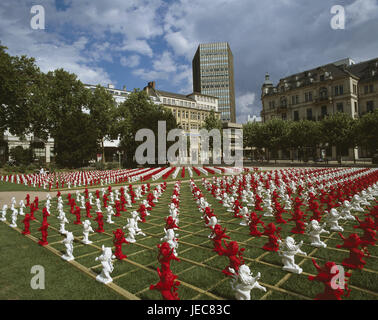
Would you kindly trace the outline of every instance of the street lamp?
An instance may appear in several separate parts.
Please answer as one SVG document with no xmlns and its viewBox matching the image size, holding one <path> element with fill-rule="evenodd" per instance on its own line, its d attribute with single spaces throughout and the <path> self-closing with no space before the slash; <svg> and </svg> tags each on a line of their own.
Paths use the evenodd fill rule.
<svg viewBox="0 0 378 320">
<path fill-rule="evenodd" d="M 119 163 L 119 168 L 121 168 L 121 155 L 124 153 L 121 151 L 117 150 L 118 157 Z"/>
</svg>

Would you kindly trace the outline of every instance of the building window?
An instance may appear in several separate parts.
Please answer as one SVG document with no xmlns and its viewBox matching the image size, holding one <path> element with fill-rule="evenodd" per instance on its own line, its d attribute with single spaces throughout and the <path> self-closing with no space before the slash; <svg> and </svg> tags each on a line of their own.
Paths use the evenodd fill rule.
<svg viewBox="0 0 378 320">
<path fill-rule="evenodd" d="M 287 114 L 286 113 L 283 113 L 281 114 L 282 120 L 287 120 Z"/>
<path fill-rule="evenodd" d="M 357 95 L 357 85 L 355 84 L 353 84 L 353 94 Z"/>
<path fill-rule="evenodd" d="M 322 106 L 321 109 L 321 116 L 323 119 L 326 115 L 327 117 L 327 106 Z"/>
<path fill-rule="evenodd" d="M 343 85 L 339 85 L 334 87 L 335 96 L 342 95 L 344 94 Z"/>
<path fill-rule="evenodd" d="M 287 105 L 287 99 L 284 97 L 282 97 L 280 101 L 281 108 L 282 107 L 286 107 Z"/>
<path fill-rule="evenodd" d="M 299 112 L 298 111 L 294 111 L 293 113 L 293 117 L 294 121 L 299 121 Z"/>
<path fill-rule="evenodd" d="M 356 102 L 354 102 L 354 112 L 357 113 L 358 113 L 358 103 Z"/>
<path fill-rule="evenodd" d="M 366 94 L 375 92 L 374 91 L 374 85 L 372 84 L 368 85 L 365 85 L 364 88 L 364 93 Z"/>
<path fill-rule="evenodd" d="M 366 107 L 367 112 L 373 112 L 374 110 L 374 101 L 367 101 L 367 109 Z"/>
<path fill-rule="evenodd" d="M 337 103 L 336 108 L 337 112 L 342 112 L 340 113 L 344 112 L 343 107 L 343 103 Z"/>
<path fill-rule="evenodd" d="M 320 98 L 324 99 L 328 97 L 328 92 L 327 88 L 323 87 L 321 88 L 320 88 L 319 92 Z"/>
<path fill-rule="evenodd" d="M 312 92 L 306 92 L 305 95 L 305 102 L 313 101 L 313 99 Z"/>
<path fill-rule="evenodd" d="M 306 108 L 306 112 L 307 120 L 312 120 L 312 108 L 308 108 L 307 110 Z"/>
</svg>

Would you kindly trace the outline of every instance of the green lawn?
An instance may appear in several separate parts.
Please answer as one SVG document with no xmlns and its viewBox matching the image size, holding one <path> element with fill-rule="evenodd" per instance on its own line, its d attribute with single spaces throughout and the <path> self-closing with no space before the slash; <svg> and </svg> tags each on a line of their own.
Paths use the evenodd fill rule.
<svg viewBox="0 0 378 320">
<path fill-rule="evenodd" d="M 0 273 L 0 299 L 4 300 L 41 299 L 123 299 L 123 297 L 89 277 L 54 254 L 36 244 L 36 243 L 15 231 L 3 223 L 0 223 L 1 258 Z M 36 275 L 31 273 L 31 268 L 36 265 L 44 266 L 45 272 L 45 289 L 31 289 L 31 279 Z"/>
<path fill-rule="evenodd" d="M 45 191 L 43 190 L 45 189 L 36 187 L 37 188 L 26 186 L 24 184 L 20 184 L 7 182 L 0 181 L 0 192 L 5 191 Z"/>
<path fill-rule="evenodd" d="M 103 285 L 49 251 L 0 222 L 2 262 L 0 273 L 0 299 L 118 299 L 124 297 Z M 221 272 L 228 264 L 228 258 L 216 254 L 208 237 L 210 230 L 206 228 L 190 191 L 189 183 L 185 182 L 181 184 L 179 235 L 179 246 L 177 251 L 181 262 L 172 261 L 171 268 L 181 282 L 178 292 L 181 299 L 234 299 L 229 280 Z M 227 234 L 245 248 L 244 258 L 254 274 L 261 272 L 260 284 L 269 286 L 267 294 L 258 290 L 251 291 L 252 299 L 313 299 L 317 293 L 322 292 L 322 285 L 308 281 L 306 274 L 291 274 L 285 281 L 281 280 L 288 274 L 281 270 L 282 264 L 276 253 L 268 253 L 261 248 L 268 238 L 252 238 L 247 227 L 239 225 L 240 220 L 232 216 L 198 181 L 197 185 L 203 192 L 207 200 L 215 210 L 221 225 L 228 228 Z M 129 257 L 125 260 L 115 262 L 112 275 L 114 284 L 142 299 L 161 299 L 159 292 L 149 290 L 149 286 L 158 282 L 156 269 L 159 265 L 157 261 L 158 250 L 156 246 L 164 235 L 163 230 L 174 185 L 168 185 L 167 189 L 145 223 L 138 223 L 147 237 L 137 236 L 137 243 L 125 245 L 123 251 Z M 125 226 L 130 211 L 137 208 L 141 199 L 136 204 L 120 217 L 114 217 L 115 225 L 105 223 L 104 228 L 106 232 L 102 234 L 94 233 L 90 234 L 93 245 L 83 245 L 77 240 L 74 244 L 75 261 L 84 267 L 98 273 L 102 270 L 94 259 L 101 253 L 101 245 L 112 246 L 113 230 Z M 378 264 L 377 251 L 375 246 L 371 251 L 372 257 L 368 258 L 366 268 L 372 271 L 353 271 L 350 283 L 354 288 L 349 299 L 378 299 Z M 321 264 L 330 259 L 339 264 L 349 253 L 335 250 L 335 245 L 341 243 L 335 234 L 327 240 L 329 246 L 313 252 L 312 256 Z M 56 231 L 59 227 L 57 218 L 56 203 L 53 199 L 51 215 L 48 219 L 50 225 L 48 241 L 53 248 L 64 254 L 63 237 Z M 36 290 L 30 289 L 30 268 L 36 264 L 44 266 L 46 270 L 46 290 Z M 73 224 L 75 216 L 70 213 L 64 196 L 66 216 L 70 223 L 65 226 L 79 240 L 82 235 L 82 226 Z M 295 262 L 300 263 L 306 273 L 315 274 L 315 269 L 312 264 L 311 257 L 297 257 Z M 31 226 L 32 235 L 38 238 L 40 222 L 33 222 Z M 282 236 L 292 235 L 289 231 L 294 226 L 289 224 L 283 227 Z M 345 230 L 354 232 L 353 223 L 346 221 Z M 315 249 L 306 244 L 302 247 L 308 254 Z M 306 236 L 294 235 L 297 241 L 302 239 L 308 242 Z M 41 208 L 35 216 L 41 221 Z M 264 217 L 265 224 L 274 220 Z M 97 223 L 92 221 L 93 230 L 97 227 Z M 17 224 L 22 227 L 20 216 Z"/>
</svg>

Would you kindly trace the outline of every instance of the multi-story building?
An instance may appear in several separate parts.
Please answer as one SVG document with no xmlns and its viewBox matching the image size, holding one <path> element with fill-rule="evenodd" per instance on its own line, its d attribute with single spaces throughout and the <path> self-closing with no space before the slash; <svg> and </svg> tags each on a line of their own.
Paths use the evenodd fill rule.
<svg viewBox="0 0 378 320">
<path fill-rule="evenodd" d="M 273 118 L 278 118 L 290 120 L 298 120 L 302 119 L 321 120 L 324 116 L 338 112 L 345 112 L 355 118 L 367 112 L 374 110 L 378 105 L 378 58 L 372 60 L 366 61 L 356 64 L 350 59 L 346 59 L 333 63 L 322 66 L 287 77 L 279 80 L 281 81 L 274 87 L 267 74 L 262 87 L 262 110 L 261 114 L 264 122 Z"/>
<path fill-rule="evenodd" d="M 262 99 L 262 110 L 261 115 L 263 122 L 276 118 L 297 121 L 305 119 L 317 121 L 322 119 L 326 116 L 340 112 L 349 113 L 353 118 L 357 118 L 367 112 L 373 111 L 378 105 L 378 58 L 356 64 L 350 57 L 342 60 L 305 71 L 280 79 L 276 86 L 274 86 L 267 73 L 262 88 L 261 101 Z M 357 152 L 353 156 L 353 151 L 349 150 L 349 158 L 358 158 Z M 336 153 L 335 148 L 332 148 L 332 159 L 336 157 Z"/>
<path fill-rule="evenodd" d="M 196 92 L 186 95 L 164 91 L 156 89 L 154 80 L 144 88 L 148 95 L 154 103 L 161 104 L 172 112 L 179 126 L 186 131 L 195 130 L 199 130 L 204 124 L 211 111 L 214 111 L 216 118 L 220 119 L 220 113 L 218 110 L 218 98 L 216 97 L 203 94 Z"/>
<path fill-rule="evenodd" d="M 108 86 L 103 88 L 105 89 L 110 93 L 111 93 L 116 103 L 119 104 L 125 101 L 131 92 L 126 90 L 126 86 L 123 86 L 123 89 L 116 89 L 113 84 L 108 84 Z M 96 85 L 86 84 L 85 85 L 86 88 L 91 90 L 94 91 L 97 86 Z"/>
<path fill-rule="evenodd" d="M 203 94 L 219 98 L 218 108 L 221 113 L 221 121 L 236 122 L 235 100 L 234 77 L 233 55 L 229 45 L 227 42 L 217 42 L 213 43 L 201 44 L 199 45 L 192 62 L 193 78 L 193 91 Z"/>
</svg>

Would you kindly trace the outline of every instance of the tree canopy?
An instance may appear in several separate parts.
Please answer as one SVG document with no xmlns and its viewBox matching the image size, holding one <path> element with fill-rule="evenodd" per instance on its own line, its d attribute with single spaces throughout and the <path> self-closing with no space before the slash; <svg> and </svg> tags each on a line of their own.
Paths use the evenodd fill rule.
<svg viewBox="0 0 378 320">
<path fill-rule="evenodd" d="M 127 100 L 126 100 L 117 107 L 115 129 L 113 129 L 113 134 L 118 134 L 121 142 L 120 144 L 124 154 L 125 165 L 130 166 L 136 165 L 133 157 L 137 148 L 141 144 L 135 141 L 135 136 L 138 130 L 143 129 L 148 129 L 152 130 L 155 136 L 155 150 L 157 150 L 158 136 L 158 121 L 165 121 L 166 125 L 166 135 L 172 129 L 177 128 L 176 120 L 171 111 L 160 105 L 156 105 L 151 101 L 146 92 L 136 89 L 129 95 Z M 167 149 L 171 145 L 167 142 Z"/>
</svg>

